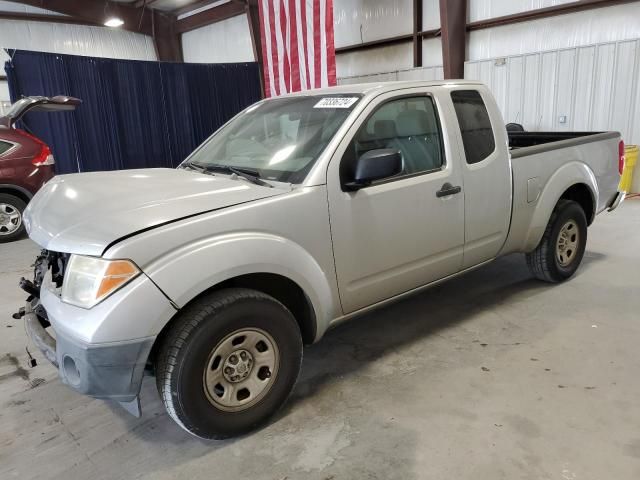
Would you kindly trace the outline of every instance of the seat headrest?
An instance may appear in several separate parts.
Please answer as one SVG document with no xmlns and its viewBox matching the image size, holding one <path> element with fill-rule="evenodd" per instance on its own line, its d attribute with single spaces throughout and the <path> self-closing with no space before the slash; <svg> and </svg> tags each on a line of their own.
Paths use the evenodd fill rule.
<svg viewBox="0 0 640 480">
<path fill-rule="evenodd" d="M 374 130 L 376 139 L 388 139 L 397 137 L 397 133 L 396 124 L 393 120 L 377 120 L 374 124 Z"/>
<path fill-rule="evenodd" d="M 430 116 L 424 110 L 407 110 L 399 114 L 396 120 L 397 131 L 400 137 L 404 137 L 426 135 L 437 132 L 435 126 L 432 126 Z"/>
</svg>

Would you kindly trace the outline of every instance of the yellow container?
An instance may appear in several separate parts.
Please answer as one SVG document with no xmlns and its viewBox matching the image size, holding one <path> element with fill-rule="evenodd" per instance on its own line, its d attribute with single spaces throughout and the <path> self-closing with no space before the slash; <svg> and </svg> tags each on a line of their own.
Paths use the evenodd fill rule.
<svg viewBox="0 0 640 480">
<path fill-rule="evenodd" d="M 632 181 L 633 177 L 633 171 L 638 159 L 640 148 L 635 145 L 630 145 L 625 147 L 625 163 L 619 186 L 619 190 L 629 193 L 631 190 Z"/>
</svg>

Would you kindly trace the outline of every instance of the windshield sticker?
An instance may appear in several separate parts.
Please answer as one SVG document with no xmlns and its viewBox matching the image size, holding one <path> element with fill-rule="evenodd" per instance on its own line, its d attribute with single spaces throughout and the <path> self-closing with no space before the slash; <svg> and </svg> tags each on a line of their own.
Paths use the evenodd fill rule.
<svg viewBox="0 0 640 480">
<path fill-rule="evenodd" d="M 358 97 L 324 97 L 319 102 L 314 105 L 314 108 L 336 108 L 345 109 L 349 108 L 358 101 Z"/>
</svg>

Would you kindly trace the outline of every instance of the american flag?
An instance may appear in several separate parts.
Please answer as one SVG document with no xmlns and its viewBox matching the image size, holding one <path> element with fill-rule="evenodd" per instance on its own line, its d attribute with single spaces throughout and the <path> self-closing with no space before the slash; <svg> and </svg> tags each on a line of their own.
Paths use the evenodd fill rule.
<svg viewBox="0 0 640 480">
<path fill-rule="evenodd" d="M 336 70 L 333 21 L 333 0 L 258 0 L 259 7 L 265 93 L 267 97 L 276 96 L 292 92 L 336 85 Z"/>
</svg>

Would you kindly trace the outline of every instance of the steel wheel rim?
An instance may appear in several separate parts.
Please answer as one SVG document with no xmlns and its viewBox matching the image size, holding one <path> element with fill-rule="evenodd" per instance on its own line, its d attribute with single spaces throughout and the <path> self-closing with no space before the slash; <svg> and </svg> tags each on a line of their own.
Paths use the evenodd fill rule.
<svg viewBox="0 0 640 480">
<path fill-rule="evenodd" d="M 226 336 L 212 351 L 208 358 L 203 377 L 203 383 L 205 394 L 212 405 L 221 410 L 235 412 L 245 410 L 259 402 L 271 388 L 277 376 L 279 365 L 279 351 L 276 343 L 271 336 L 263 330 L 255 328 L 248 328 L 238 330 Z"/>
<path fill-rule="evenodd" d="M 13 205 L 5 203 L 0 203 L 0 235 L 9 235 L 17 231 L 20 227 L 22 223 L 22 217 L 19 210 Z"/>
<path fill-rule="evenodd" d="M 564 224 L 559 233 L 556 244 L 556 258 L 559 265 L 563 267 L 567 267 L 573 262 L 577 255 L 579 245 L 580 235 L 577 223 L 573 220 L 569 220 Z"/>
</svg>

